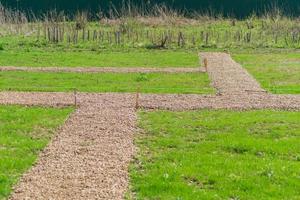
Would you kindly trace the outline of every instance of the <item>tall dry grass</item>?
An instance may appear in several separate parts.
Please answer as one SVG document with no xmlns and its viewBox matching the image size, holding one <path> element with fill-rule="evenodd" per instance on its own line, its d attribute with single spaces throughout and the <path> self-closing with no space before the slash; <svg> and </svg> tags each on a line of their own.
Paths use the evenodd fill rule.
<svg viewBox="0 0 300 200">
<path fill-rule="evenodd" d="M 164 48 L 169 46 L 184 47 L 218 47 L 219 45 L 250 46 L 259 47 L 263 46 L 286 47 L 300 47 L 300 19 L 286 16 L 279 9 L 275 7 L 260 16 L 252 15 L 245 19 L 240 20 L 230 17 L 224 17 L 209 11 L 206 13 L 189 13 L 184 10 L 175 10 L 170 8 L 165 5 L 157 5 L 149 7 L 145 6 L 136 6 L 125 2 L 119 10 L 112 6 L 109 12 L 105 15 L 100 9 L 98 15 L 91 17 L 89 12 L 78 12 L 70 17 L 63 12 L 50 11 L 38 17 L 31 13 L 26 13 L 16 10 L 9 9 L 0 5 L 0 36 L 17 35 L 32 37 L 52 43 L 66 42 L 71 43 L 85 42 L 86 41 L 104 45 L 129 45 L 136 46 L 141 43 L 150 48 Z"/>
</svg>

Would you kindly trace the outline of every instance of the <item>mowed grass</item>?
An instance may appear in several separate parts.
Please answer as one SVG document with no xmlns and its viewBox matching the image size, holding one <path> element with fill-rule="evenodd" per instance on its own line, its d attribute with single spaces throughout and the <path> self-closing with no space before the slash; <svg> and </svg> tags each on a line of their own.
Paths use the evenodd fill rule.
<svg viewBox="0 0 300 200">
<path fill-rule="evenodd" d="M 0 106 L 0 200 L 8 197 L 11 192 L 13 184 L 16 184 L 21 175 L 32 166 L 36 160 L 39 153 L 47 144 L 53 135 L 56 128 L 63 123 L 67 116 L 73 109 L 71 108 L 60 109 L 32 107 L 8 106 Z"/>
<path fill-rule="evenodd" d="M 51 92 L 56 91 L 72 91 L 76 90 L 84 92 L 136 92 L 138 88 L 142 93 L 194 93 L 198 94 L 207 93 L 213 93 L 214 89 L 209 86 L 210 82 L 207 74 L 203 73 L 180 73 L 176 74 L 158 73 L 142 74 L 144 73 L 91 73 L 93 74 L 85 73 L 55 73 L 33 72 L 17 72 L 13 71 L 11 72 L 0 72 L 0 91 L 5 91 L 9 90 L 16 91 L 47 91 Z"/>
<path fill-rule="evenodd" d="M 135 142 L 139 149 L 138 155 L 130 170 L 131 176 L 131 192 L 138 199 L 182 199 L 187 200 L 202 199 L 217 200 L 230 199 L 251 200 L 264 199 L 293 200 L 300 199 L 300 122 L 300 112 L 271 111 L 267 110 L 239 112 L 235 111 L 212 111 L 204 110 L 189 112 L 170 112 L 164 111 L 139 113 L 140 119 L 139 125 L 143 131 L 137 137 Z"/>
<path fill-rule="evenodd" d="M 251 53 L 235 54 L 234 59 L 241 64 L 261 83 L 262 87 L 273 93 L 280 94 L 300 94 L 300 53 L 298 52 L 290 53 L 292 52 L 284 52 L 280 53 Z"/>
<path fill-rule="evenodd" d="M 129 51 L 90 51 L 86 50 L 80 51 L 65 51 L 53 48 L 52 50 L 51 49 L 30 49 L 26 51 L 22 49 L 4 50 L 0 51 L 0 66 L 19 66 L 42 67 L 157 67 L 161 68 L 172 67 L 200 67 L 199 60 L 196 52 L 152 50 L 143 50 L 139 51 L 135 50 Z"/>
</svg>

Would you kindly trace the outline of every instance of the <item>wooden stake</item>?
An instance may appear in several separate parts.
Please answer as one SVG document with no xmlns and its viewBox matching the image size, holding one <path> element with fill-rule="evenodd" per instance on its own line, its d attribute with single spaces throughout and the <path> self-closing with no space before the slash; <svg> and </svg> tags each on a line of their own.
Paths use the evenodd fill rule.
<svg viewBox="0 0 300 200">
<path fill-rule="evenodd" d="M 209 38 L 209 34 L 210 33 L 206 32 L 205 37 L 205 45 L 208 46 Z"/>
<path fill-rule="evenodd" d="M 136 96 L 135 101 L 136 99 L 135 109 L 139 109 L 140 105 L 139 104 L 139 98 L 140 94 L 139 96 L 140 90 L 140 86 L 138 86 L 137 89 Z"/>
<path fill-rule="evenodd" d="M 207 58 L 204 58 L 204 66 L 206 71 L 208 71 L 208 62 Z"/>
<path fill-rule="evenodd" d="M 74 104 L 77 109 L 77 91 L 78 90 L 74 89 Z"/>
<path fill-rule="evenodd" d="M 83 28 L 82 31 L 82 41 L 85 41 L 85 28 Z"/>
<path fill-rule="evenodd" d="M 97 40 L 97 32 L 98 31 L 94 30 L 93 35 L 93 41 Z"/>
</svg>

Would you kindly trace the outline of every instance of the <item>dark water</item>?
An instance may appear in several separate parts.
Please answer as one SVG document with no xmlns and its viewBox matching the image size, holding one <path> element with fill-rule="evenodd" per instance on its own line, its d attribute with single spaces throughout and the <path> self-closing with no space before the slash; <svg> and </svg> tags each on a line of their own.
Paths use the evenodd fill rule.
<svg viewBox="0 0 300 200">
<path fill-rule="evenodd" d="M 132 3 L 147 6 L 156 3 L 158 4 L 163 3 L 167 5 L 176 9 L 182 10 L 206 12 L 220 13 L 226 16 L 244 17 L 249 15 L 254 12 L 259 14 L 269 9 L 275 5 L 283 10 L 286 15 L 300 16 L 300 0 L 228 0 L 131 0 Z M 114 5 L 118 8 L 120 8 L 122 4 L 122 0 L 50 0 L 0 0 L 3 5 L 18 9 L 25 10 L 31 10 L 37 14 L 49 10 L 57 9 L 58 10 L 63 10 L 69 13 L 73 13 L 78 10 L 88 10 L 94 13 L 98 12 L 100 8 L 105 11 L 108 11 L 111 5 Z"/>
</svg>

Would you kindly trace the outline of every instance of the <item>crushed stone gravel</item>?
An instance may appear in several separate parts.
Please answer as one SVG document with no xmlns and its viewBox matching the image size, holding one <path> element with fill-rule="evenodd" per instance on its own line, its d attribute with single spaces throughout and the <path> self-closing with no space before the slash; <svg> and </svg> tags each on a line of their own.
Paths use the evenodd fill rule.
<svg viewBox="0 0 300 200">
<path fill-rule="evenodd" d="M 238 94 L 224 95 L 208 95 L 186 94 L 141 94 L 139 98 L 139 106 L 143 109 L 154 109 L 177 110 L 211 109 L 231 109 L 235 110 L 252 109 L 271 109 L 294 110 L 300 110 L 300 95 L 279 95 L 260 93 L 253 93 L 242 95 Z M 74 106 L 74 93 L 62 93 L 40 92 L 0 92 L 0 104 L 16 104 L 30 106 L 34 105 L 47 106 Z M 78 93 L 76 98 L 78 106 L 89 105 L 92 107 L 100 101 L 104 104 L 109 103 L 108 99 L 112 99 L 116 98 L 119 99 L 126 98 L 133 102 L 132 108 L 136 103 L 136 95 L 127 93 Z"/>
<path fill-rule="evenodd" d="M 232 59 L 230 55 L 225 53 L 201 53 L 199 54 L 203 61 L 204 60 L 207 59 L 207 71 L 209 76 L 212 81 L 213 86 L 217 89 L 219 94 L 225 94 L 255 92 L 265 92 L 265 90 L 261 88 L 260 84 L 242 67 Z"/>
<path fill-rule="evenodd" d="M 223 109 L 238 110 L 261 109 L 270 109 L 293 110 L 300 110 L 300 95 L 267 95 L 261 94 L 241 95 L 237 94 L 227 95 L 220 95 L 216 96 L 210 95 L 156 95 L 157 94 L 149 95 L 146 94 L 141 96 L 141 104 L 142 108 L 149 109 L 161 109 L 179 111 L 189 110 L 204 109 Z"/>
<path fill-rule="evenodd" d="M 14 104 L 30 106 L 36 106 L 34 105 L 40 106 L 61 107 L 74 105 L 75 101 L 75 97 L 74 93 L 52 92 L 17 92 L 9 91 L 7 92 L 0 92 L 0 104 Z"/>
</svg>

